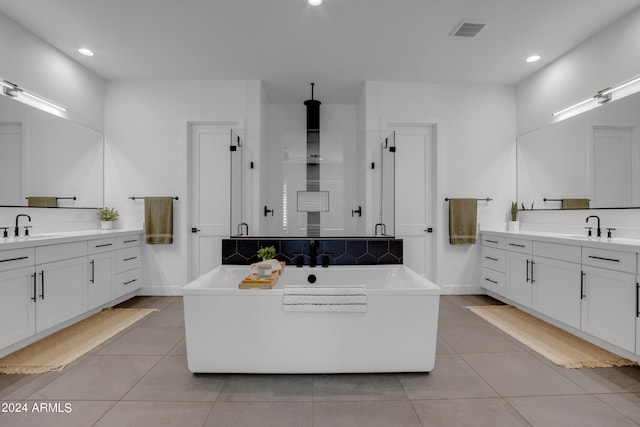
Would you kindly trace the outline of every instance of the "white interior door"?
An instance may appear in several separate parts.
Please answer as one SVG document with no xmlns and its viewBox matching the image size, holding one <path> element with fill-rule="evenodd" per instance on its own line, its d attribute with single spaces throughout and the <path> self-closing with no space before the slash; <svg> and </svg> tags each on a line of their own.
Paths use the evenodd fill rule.
<svg viewBox="0 0 640 427">
<path fill-rule="evenodd" d="M 198 123 L 189 125 L 189 137 L 191 162 L 191 192 L 192 197 L 191 208 L 191 268 L 190 281 L 221 264 L 221 239 L 229 237 L 230 220 L 230 132 L 232 125 L 226 124 Z"/>
<path fill-rule="evenodd" d="M 395 127 L 396 134 L 395 141 L 396 145 L 395 190 L 395 237 L 403 239 L 403 256 L 405 265 L 432 281 L 436 280 L 436 241 L 433 229 L 435 222 L 434 202 L 435 198 L 436 172 L 436 162 L 434 138 L 434 126 L 422 127 Z"/>
<path fill-rule="evenodd" d="M 628 128 L 595 127 L 593 131 L 592 160 L 593 167 L 592 182 L 593 187 L 592 207 L 626 207 L 633 206 L 633 190 L 632 186 L 633 180 L 633 163 L 634 153 L 632 143 L 632 130 Z"/>
</svg>

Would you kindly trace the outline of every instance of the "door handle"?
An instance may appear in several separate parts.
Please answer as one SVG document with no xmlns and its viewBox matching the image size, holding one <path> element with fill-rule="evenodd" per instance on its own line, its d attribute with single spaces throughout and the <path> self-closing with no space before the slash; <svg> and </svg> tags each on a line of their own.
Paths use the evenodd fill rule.
<svg viewBox="0 0 640 427">
<path fill-rule="evenodd" d="M 91 268 L 91 276 L 90 283 L 94 284 L 95 282 L 95 260 L 91 260 L 90 262 Z"/>
<path fill-rule="evenodd" d="M 526 282 L 528 283 L 530 279 L 529 278 L 529 262 L 531 261 L 527 260 L 526 261 Z"/>
<path fill-rule="evenodd" d="M 201 231 L 201 230 L 196 227 L 192 227 L 191 230 L 192 233 L 197 233 Z"/>
<path fill-rule="evenodd" d="M 30 299 L 35 302 L 37 301 L 36 295 L 37 297 L 37 283 L 36 274 L 35 272 L 30 276 L 32 276 L 33 282 L 33 297 Z"/>
<path fill-rule="evenodd" d="M 44 277 L 44 271 L 43 269 L 40 273 L 41 279 L 41 294 L 39 295 L 42 300 L 44 299 L 44 287 L 45 289 L 44 282 L 45 284 Z"/>
<path fill-rule="evenodd" d="M 581 271 L 581 283 L 580 298 L 581 300 L 585 298 L 586 296 L 584 293 L 584 280 L 586 273 L 583 272 L 585 271 Z"/>
</svg>

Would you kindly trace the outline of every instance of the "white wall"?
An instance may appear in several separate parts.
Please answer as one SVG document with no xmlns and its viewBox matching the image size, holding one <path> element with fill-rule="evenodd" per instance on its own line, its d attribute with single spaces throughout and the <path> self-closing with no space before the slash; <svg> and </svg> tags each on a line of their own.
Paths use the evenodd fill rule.
<svg viewBox="0 0 640 427">
<path fill-rule="evenodd" d="M 432 84 L 422 84 L 379 82 L 367 82 L 365 90 L 366 122 L 367 129 L 377 129 L 385 122 L 434 123 L 438 126 L 438 194 L 434 195 L 437 205 L 437 222 L 434 227 L 437 241 L 438 284 L 448 293 L 480 291 L 480 245 L 450 245 L 448 241 L 448 203 L 444 202 L 444 197 L 491 197 L 494 201 L 478 204 L 478 220 L 481 225 L 504 227 L 511 201 L 515 199 L 515 136 L 515 92 L 512 86 Z"/>
<path fill-rule="evenodd" d="M 11 82 L 62 105 L 68 109 L 68 113 L 63 113 L 64 117 L 102 132 L 104 125 L 104 80 L 5 16 L 0 13 L 0 59 L 0 78 Z"/>
<path fill-rule="evenodd" d="M 636 76 L 640 73 L 640 7 L 639 7 L 550 64 L 528 79 L 517 85 L 517 131 L 519 135 L 551 123 L 553 113 L 594 95 L 598 91 Z"/>
<path fill-rule="evenodd" d="M 172 245 L 143 245 L 143 294 L 175 294 L 186 283 L 188 270 L 188 253 L 190 222 L 187 216 L 190 199 L 187 193 L 187 151 L 186 130 L 188 121 L 239 121 L 249 128 L 258 128 L 260 124 L 260 108 L 262 93 L 260 82 L 252 81 L 109 81 L 106 87 L 105 120 L 106 147 L 105 151 L 105 198 L 107 206 L 116 206 L 122 215 L 117 224 L 119 228 L 142 227 L 144 211 L 143 202 L 129 200 L 129 196 L 179 196 L 179 201 L 174 202 L 174 240 Z"/>
<path fill-rule="evenodd" d="M 552 113 L 594 95 L 597 91 L 639 75 L 640 71 L 640 7 L 633 11 L 581 44 L 517 86 L 517 131 L 519 135 L 551 123 Z M 522 229 L 576 233 L 581 234 L 586 233 L 584 229 L 586 216 L 593 214 L 599 215 L 604 226 L 617 228 L 614 235 L 621 237 L 640 238 L 640 209 L 631 209 L 617 210 L 603 209 L 595 211 L 530 211 L 520 216 Z"/>
</svg>

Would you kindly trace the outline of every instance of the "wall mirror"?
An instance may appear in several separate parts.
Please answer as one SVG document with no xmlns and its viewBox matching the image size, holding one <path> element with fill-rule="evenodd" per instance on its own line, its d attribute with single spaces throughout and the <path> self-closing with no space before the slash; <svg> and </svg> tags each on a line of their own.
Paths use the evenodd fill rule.
<svg viewBox="0 0 640 427">
<path fill-rule="evenodd" d="M 597 108 L 520 136 L 517 141 L 517 202 L 525 204 L 526 209 L 547 209 L 588 208 L 640 208 L 640 97 L 639 93 L 602 105 Z"/>
<path fill-rule="evenodd" d="M 102 133 L 79 124 L 53 115 L 16 101 L 6 96 L 0 96 L 0 169 L 0 207 L 27 207 L 37 203 L 48 207 L 71 208 L 97 208 L 103 206 L 103 146 L 104 142 Z"/>
<path fill-rule="evenodd" d="M 244 130 L 231 131 L 231 215 L 230 236 L 235 237 L 311 238 L 316 237 L 394 237 L 395 147 L 394 133 L 390 131 L 319 130 L 319 149 L 310 151 L 307 141 L 309 130 Z M 247 146 L 262 146 L 260 159 L 255 159 Z"/>
</svg>

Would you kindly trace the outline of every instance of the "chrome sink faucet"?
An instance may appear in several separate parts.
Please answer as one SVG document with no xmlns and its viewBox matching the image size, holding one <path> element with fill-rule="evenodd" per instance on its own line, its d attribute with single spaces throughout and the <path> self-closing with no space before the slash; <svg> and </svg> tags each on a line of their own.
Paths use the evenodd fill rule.
<svg viewBox="0 0 640 427">
<path fill-rule="evenodd" d="M 596 218 L 597 220 L 597 237 L 601 237 L 601 233 L 600 218 L 596 215 L 591 215 L 586 218 L 586 223 L 588 223 L 590 218 Z"/>
<path fill-rule="evenodd" d="M 24 217 L 28 218 L 28 221 L 31 222 L 31 218 L 29 215 L 25 214 L 19 214 L 16 216 L 14 232 L 14 237 L 19 237 L 19 219 L 20 217 Z"/>
</svg>

